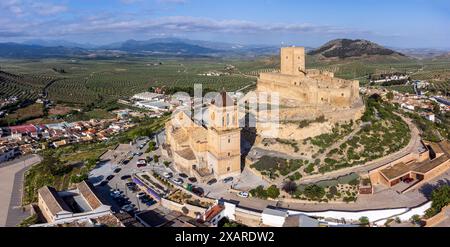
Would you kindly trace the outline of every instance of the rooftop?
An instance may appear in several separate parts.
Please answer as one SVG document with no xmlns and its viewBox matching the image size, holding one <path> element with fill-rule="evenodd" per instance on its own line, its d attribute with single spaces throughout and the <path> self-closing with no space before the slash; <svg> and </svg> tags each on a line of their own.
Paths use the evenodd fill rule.
<svg viewBox="0 0 450 247">
<path fill-rule="evenodd" d="M 380 172 L 389 180 L 391 180 L 404 175 L 410 172 L 412 167 L 402 162 L 393 165 L 381 170 Z"/>
<path fill-rule="evenodd" d="M 71 210 L 61 197 L 58 194 L 58 193 L 55 188 L 47 186 L 44 186 L 38 190 L 38 194 L 40 195 L 42 199 L 45 203 L 49 210 L 52 215 L 55 215 L 63 211 L 71 212 Z"/>
<path fill-rule="evenodd" d="M 211 209 L 206 212 L 204 218 L 206 222 L 208 222 L 214 218 L 217 215 L 225 209 L 225 207 L 221 205 L 218 204 L 214 206 Z"/>
<path fill-rule="evenodd" d="M 195 158 L 196 158 L 194 153 L 191 148 L 185 148 L 185 149 L 177 151 L 174 152 L 176 153 L 183 158 L 187 160 L 195 160 Z"/>
<path fill-rule="evenodd" d="M 418 163 L 415 163 L 412 168 L 412 171 L 420 173 L 426 173 L 430 171 L 443 163 L 449 159 L 447 156 L 443 155 L 430 161 L 426 161 Z"/>
</svg>

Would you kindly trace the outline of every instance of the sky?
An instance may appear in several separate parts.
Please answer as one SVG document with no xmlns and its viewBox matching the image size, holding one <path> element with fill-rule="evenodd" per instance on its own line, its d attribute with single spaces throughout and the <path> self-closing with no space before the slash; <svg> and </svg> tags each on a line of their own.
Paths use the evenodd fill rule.
<svg viewBox="0 0 450 247">
<path fill-rule="evenodd" d="M 367 39 L 389 47 L 408 48 L 438 48 L 450 49 L 450 0 L 322 0 L 311 1 L 291 0 L 130 0 L 45 0 L 41 1 L 31 0 L 0 0 L 0 42 L 19 42 L 38 39 L 53 40 L 64 40 L 81 43 L 104 44 L 119 42 L 130 39 L 143 40 L 154 38 L 174 37 L 245 44 L 294 45 L 317 47 L 334 38 Z"/>
</svg>

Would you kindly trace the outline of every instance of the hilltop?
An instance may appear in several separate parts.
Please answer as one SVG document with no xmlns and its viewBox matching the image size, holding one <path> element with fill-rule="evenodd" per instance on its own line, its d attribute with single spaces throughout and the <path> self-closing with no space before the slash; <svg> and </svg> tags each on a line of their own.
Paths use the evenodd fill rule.
<svg viewBox="0 0 450 247">
<path fill-rule="evenodd" d="M 395 51 L 384 47 L 373 42 L 367 40 L 355 39 L 357 40 L 345 39 L 336 39 L 331 41 L 330 41 L 318 48 L 309 52 L 308 51 L 308 55 L 313 56 L 321 60 L 351 59 L 354 58 L 390 58 L 399 59 L 408 58 L 403 54 Z"/>
</svg>

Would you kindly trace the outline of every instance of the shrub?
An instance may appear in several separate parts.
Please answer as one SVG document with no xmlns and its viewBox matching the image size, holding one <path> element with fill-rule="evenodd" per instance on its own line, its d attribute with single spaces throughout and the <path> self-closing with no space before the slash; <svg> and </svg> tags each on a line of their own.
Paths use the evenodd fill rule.
<svg viewBox="0 0 450 247">
<path fill-rule="evenodd" d="M 307 197 L 311 199 L 320 199 L 325 195 L 325 191 L 324 188 L 321 187 L 314 184 L 306 186 L 303 192 L 303 194 Z"/>
<path fill-rule="evenodd" d="M 280 191 L 279 190 L 275 185 L 271 185 L 267 190 L 267 196 L 274 199 L 278 197 L 280 195 Z"/>
<path fill-rule="evenodd" d="M 359 222 L 364 225 L 370 224 L 369 223 L 369 218 L 365 216 L 363 216 L 359 218 Z"/>
</svg>

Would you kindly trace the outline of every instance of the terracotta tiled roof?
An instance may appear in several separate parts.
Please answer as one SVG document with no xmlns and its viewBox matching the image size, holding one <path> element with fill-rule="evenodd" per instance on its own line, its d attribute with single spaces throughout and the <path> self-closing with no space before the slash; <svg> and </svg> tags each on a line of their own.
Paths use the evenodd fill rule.
<svg viewBox="0 0 450 247">
<path fill-rule="evenodd" d="M 92 184 L 86 181 L 84 181 L 82 182 L 77 184 L 77 188 L 79 192 L 84 198 L 92 209 L 93 210 L 97 209 L 98 208 L 103 205 L 102 201 L 97 196 L 95 193 L 95 189 Z"/>
<path fill-rule="evenodd" d="M 45 186 L 38 190 L 38 194 L 39 194 L 52 215 L 56 215 L 58 213 L 62 211 L 66 211 L 71 212 L 71 210 L 68 206 L 58 194 L 56 190 L 53 187 Z"/>
<path fill-rule="evenodd" d="M 205 221 L 208 222 L 214 218 L 217 215 L 224 210 L 224 206 L 220 205 L 215 205 L 209 210 L 205 213 Z"/>
</svg>

